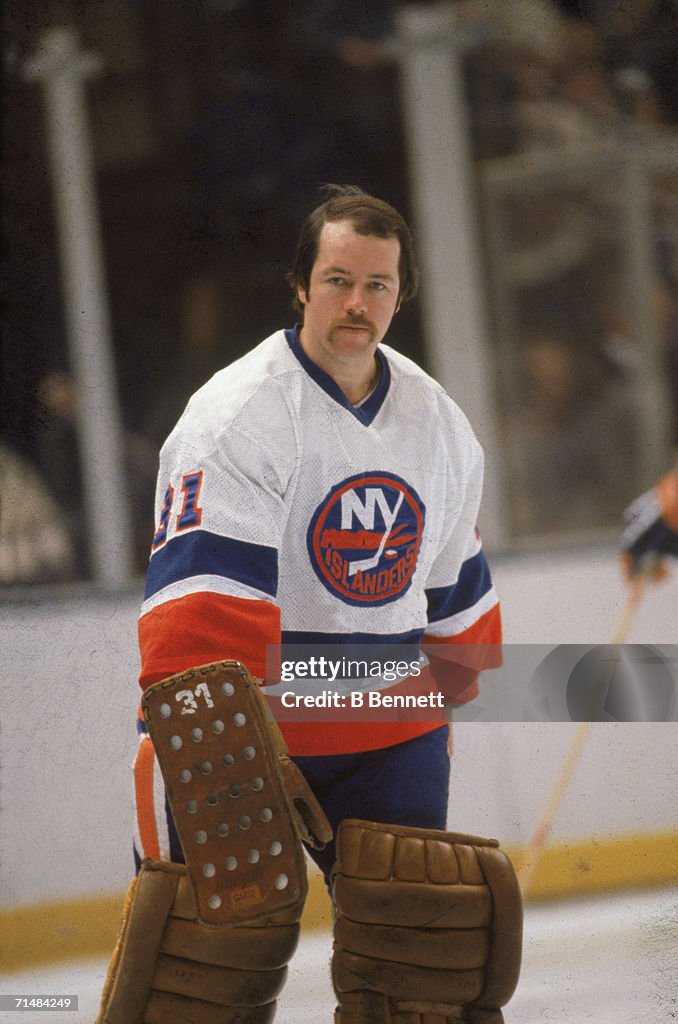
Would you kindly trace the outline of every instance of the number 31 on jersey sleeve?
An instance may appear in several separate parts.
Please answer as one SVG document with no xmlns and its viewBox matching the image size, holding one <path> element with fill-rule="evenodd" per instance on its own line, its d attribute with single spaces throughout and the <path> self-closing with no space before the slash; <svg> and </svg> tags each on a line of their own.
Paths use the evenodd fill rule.
<svg viewBox="0 0 678 1024">
<path fill-rule="evenodd" d="M 176 530 L 180 531 L 200 525 L 202 520 L 202 508 L 199 504 L 199 499 L 203 478 L 203 470 L 195 472 L 187 473 L 182 477 L 181 492 L 183 496 L 182 504 L 176 520 Z M 152 551 L 156 550 L 166 542 L 169 527 L 174 505 L 175 490 L 170 483 L 165 492 L 163 504 L 159 519 L 159 525 L 152 542 Z"/>
</svg>

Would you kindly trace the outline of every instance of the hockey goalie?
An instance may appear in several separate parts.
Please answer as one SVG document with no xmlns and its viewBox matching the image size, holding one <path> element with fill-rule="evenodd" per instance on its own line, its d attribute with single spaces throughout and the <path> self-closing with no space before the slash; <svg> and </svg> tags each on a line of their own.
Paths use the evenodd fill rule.
<svg viewBox="0 0 678 1024">
<path fill-rule="evenodd" d="M 318 863 L 333 897 L 335 913 L 333 974 L 337 1024 L 445 1024 L 457 1020 L 498 1024 L 519 976 L 522 908 L 513 869 L 495 841 L 447 832 L 450 760 L 447 713 L 310 721 L 301 716 L 276 723 L 269 713 L 267 651 L 287 645 L 373 645 L 382 655 L 403 645 L 423 666 L 419 682 L 448 708 L 475 698 L 479 672 L 500 662 L 500 606 L 476 525 L 482 492 L 483 452 L 464 413 L 435 380 L 383 340 L 402 304 L 416 293 L 418 274 L 410 229 L 395 208 L 353 186 L 332 186 L 303 224 L 289 278 L 300 323 L 275 333 L 216 375 L 195 394 L 160 452 L 154 536 L 139 627 L 142 703 L 135 767 L 137 877 L 128 894 L 123 925 L 103 995 L 99 1024 L 262 1024 L 271 1020 L 295 945 L 306 891 L 305 854 Z M 387 706 L 400 683 L 374 680 Z"/>
</svg>

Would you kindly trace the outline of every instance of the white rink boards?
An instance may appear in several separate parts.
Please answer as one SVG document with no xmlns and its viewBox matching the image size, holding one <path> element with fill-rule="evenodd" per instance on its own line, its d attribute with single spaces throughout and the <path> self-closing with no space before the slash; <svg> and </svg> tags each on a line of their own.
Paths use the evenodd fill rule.
<svg viewBox="0 0 678 1024">
<path fill-rule="evenodd" d="M 136 618 L 142 594 L 135 592 L 116 596 L 56 597 L 28 605 L 5 604 L 0 610 L 0 634 L 5 652 L 4 675 L 14 683 L 5 694 L 0 749 L 4 774 L 0 860 L 0 889 L 4 906 L 123 892 L 131 871 L 131 766 L 136 744 L 134 717 L 138 700 Z M 595 724 L 557 819 L 553 842 L 675 830 L 678 813 L 676 724 Z M 562 723 L 468 723 L 457 727 L 457 752 L 452 771 L 450 827 L 498 836 L 509 847 L 529 841 L 549 788 L 567 749 L 571 727 Z M 508 643 L 605 643 L 624 607 L 625 593 L 614 552 L 593 550 L 577 554 L 493 560 L 494 574 L 503 603 Z M 678 571 L 668 583 L 651 589 L 642 603 L 628 639 L 633 642 L 668 643 L 677 642 Z"/>
</svg>

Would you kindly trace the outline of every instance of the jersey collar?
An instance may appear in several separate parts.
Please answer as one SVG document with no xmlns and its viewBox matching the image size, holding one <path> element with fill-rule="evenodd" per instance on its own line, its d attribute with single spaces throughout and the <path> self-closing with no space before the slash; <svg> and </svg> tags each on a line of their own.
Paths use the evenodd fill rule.
<svg viewBox="0 0 678 1024">
<path fill-rule="evenodd" d="M 286 340 L 292 352 L 310 377 L 335 401 L 366 426 L 371 424 L 379 411 L 389 390 L 391 377 L 389 364 L 383 352 L 377 347 L 375 354 L 380 370 L 379 382 L 370 396 L 357 407 L 351 404 L 339 386 L 329 374 L 318 366 L 307 354 L 302 347 L 299 336 L 300 324 L 296 324 L 293 328 L 284 330 Z"/>
</svg>

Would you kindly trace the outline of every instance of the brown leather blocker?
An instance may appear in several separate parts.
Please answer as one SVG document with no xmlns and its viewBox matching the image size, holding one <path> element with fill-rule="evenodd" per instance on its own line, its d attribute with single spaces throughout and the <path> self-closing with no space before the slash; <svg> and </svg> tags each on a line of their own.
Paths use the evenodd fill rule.
<svg viewBox="0 0 678 1024">
<path fill-rule="evenodd" d="M 148 687 L 142 698 L 142 708 L 164 778 L 167 795 L 197 899 L 199 917 L 207 924 L 223 924 L 255 919 L 303 903 L 307 892 L 305 856 L 300 839 L 320 848 L 333 836 L 328 822 L 300 772 L 287 755 L 285 744 L 256 681 L 239 661 L 223 661 L 181 673 Z"/>
<path fill-rule="evenodd" d="M 522 900 L 513 867 L 496 840 L 467 835 L 348 819 L 338 827 L 337 858 L 332 874 L 336 916 L 332 975 L 338 999 L 337 1024 L 439 1024 L 460 1020 L 485 1024 L 502 1024 L 501 1008 L 511 999 L 519 977 L 522 942 Z"/>
<path fill-rule="evenodd" d="M 298 942 L 301 905 L 258 920 L 256 924 L 207 926 L 199 919 L 194 891 L 184 865 L 146 860 L 131 886 L 124 909 L 123 924 L 104 989 L 97 1024 L 236 1024 L 269 1024 L 273 1020 L 277 996 L 284 983 L 288 964 Z"/>
</svg>

